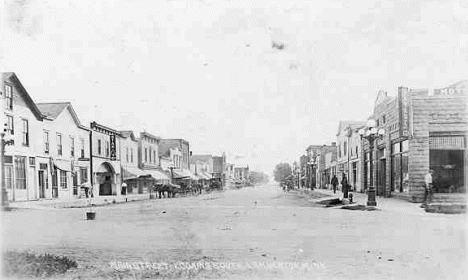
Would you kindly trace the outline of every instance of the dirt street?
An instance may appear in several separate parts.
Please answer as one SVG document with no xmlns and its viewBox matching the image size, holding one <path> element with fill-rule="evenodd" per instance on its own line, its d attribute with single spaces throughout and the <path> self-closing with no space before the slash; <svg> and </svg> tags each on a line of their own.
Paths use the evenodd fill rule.
<svg viewBox="0 0 468 280">
<path fill-rule="evenodd" d="M 95 221 L 85 221 L 85 209 L 37 210 L 17 210 L 3 214 L 3 249 L 31 250 L 37 253 L 47 252 L 71 257 L 78 261 L 79 269 L 66 273 L 65 278 L 165 278 L 258 279 L 262 278 L 309 279 L 468 279 L 462 276 L 466 262 L 466 216 L 431 214 L 421 212 L 385 211 L 354 211 L 316 207 L 309 201 L 310 197 L 293 192 L 286 194 L 273 184 L 259 187 L 231 190 L 191 197 L 126 203 L 96 208 L 97 216 Z"/>
</svg>

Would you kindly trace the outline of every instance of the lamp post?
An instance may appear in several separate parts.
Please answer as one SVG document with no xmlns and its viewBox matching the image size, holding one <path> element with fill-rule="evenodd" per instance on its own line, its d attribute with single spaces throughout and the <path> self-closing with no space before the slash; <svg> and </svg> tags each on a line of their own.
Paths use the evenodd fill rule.
<svg viewBox="0 0 468 280">
<path fill-rule="evenodd" d="M 365 127 L 360 129 L 359 132 L 361 139 L 364 138 L 369 142 L 370 154 L 370 184 L 368 192 L 368 197 L 367 206 L 377 206 L 376 199 L 376 191 L 373 180 L 373 161 L 374 143 L 376 139 L 382 139 L 383 135 L 385 134 L 385 130 L 382 128 L 378 129 L 376 126 L 376 121 L 373 119 L 369 119 Z"/>
<path fill-rule="evenodd" d="M 1 178 L 0 178 L 2 201 L 1 199 L 2 210 L 6 210 L 9 206 L 7 192 L 5 186 L 5 167 L 4 163 L 5 153 L 5 147 L 8 145 L 13 145 L 15 140 L 8 138 L 12 136 L 8 135 L 4 131 L 0 131 L 0 164 Z"/>
</svg>

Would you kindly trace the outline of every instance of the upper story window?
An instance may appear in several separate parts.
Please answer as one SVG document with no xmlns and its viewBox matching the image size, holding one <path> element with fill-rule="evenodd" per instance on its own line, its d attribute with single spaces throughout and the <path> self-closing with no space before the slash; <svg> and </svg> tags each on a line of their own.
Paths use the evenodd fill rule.
<svg viewBox="0 0 468 280">
<path fill-rule="evenodd" d="M 7 115 L 6 116 L 6 124 L 5 131 L 7 134 L 14 135 L 14 120 L 13 116 Z"/>
<path fill-rule="evenodd" d="M 347 154 L 347 142 L 344 142 L 343 147 L 343 151 L 345 157 Z"/>
<path fill-rule="evenodd" d="M 130 148 L 126 147 L 126 161 L 128 164 L 129 160 L 129 149 Z"/>
<path fill-rule="evenodd" d="M 146 147 L 145 149 L 145 162 L 149 161 L 148 160 L 148 151 Z"/>
<path fill-rule="evenodd" d="M 13 96 L 12 87 L 10 85 L 6 85 L 5 83 L 5 108 L 9 110 L 13 110 Z"/>
<path fill-rule="evenodd" d="M 150 146 L 149 151 L 149 161 L 151 164 L 152 160 L 152 151 Z"/>
<path fill-rule="evenodd" d="M 101 155 L 102 153 L 101 139 L 98 139 L 97 142 L 98 146 L 97 144 L 98 148 L 98 155 Z"/>
<path fill-rule="evenodd" d="M 44 153 L 47 154 L 49 153 L 50 148 L 49 133 L 48 131 L 44 131 L 44 136 L 43 134 L 44 140 L 43 138 L 44 142 Z"/>
<path fill-rule="evenodd" d="M 61 134 L 57 134 L 57 149 L 58 155 L 62 155 L 63 150 L 62 147 L 63 149 L 62 142 L 62 136 Z"/>
<path fill-rule="evenodd" d="M 130 149 L 131 163 L 133 163 L 134 162 L 133 157 L 133 149 Z"/>
<path fill-rule="evenodd" d="M 84 140 L 83 138 L 82 138 L 80 138 L 80 157 L 83 158 L 85 157 Z"/>
<path fill-rule="evenodd" d="M 157 159 L 156 155 L 156 151 L 153 151 L 153 162 L 156 163 L 156 157 Z"/>
<path fill-rule="evenodd" d="M 75 155 L 75 145 L 74 138 L 72 137 L 70 137 L 70 153 L 71 157 L 74 157 Z"/>
<path fill-rule="evenodd" d="M 24 119 L 22 121 L 23 132 L 22 130 L 22 144 L 25 146 L 29 146 L 29 131 L 28 120 Z"/>
<path fill-rule="evenodd" d="M 379 127 L 380 125 L 380 121 L 378 118 L 376 121 L 376 126 Z"/>
<path fill-rule="evenodd" d="M 109 157 L 110 153 L 110 148 L 109 141 L 106 141 L 106 157 Z"/>
<path fill-rule="evenodd" d="M 385 124 L 386 122 L 386 117 L 387 116 L 383 115 L 382 120 L 382 124 Z"/>
</svg>

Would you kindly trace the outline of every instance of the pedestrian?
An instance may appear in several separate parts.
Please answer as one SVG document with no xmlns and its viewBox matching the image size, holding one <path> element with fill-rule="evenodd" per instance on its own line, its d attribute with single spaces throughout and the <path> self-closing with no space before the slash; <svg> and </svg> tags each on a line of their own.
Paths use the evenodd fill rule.
<svg viewBox="0 0 468 280">
<path fill-rule="evenodd" d="M 348 198 L 348 182 L 345 174 L 343 172 L 343 176 L 341 181 L 343 196 L 343 198 Z"/>
<path fill-rule="evenodd" d="M 338 180 L 336 176 L 337 175 L 333 175 L 332 180 L 331 178 L 331 183 L 333 187 L 333 192 L 336 193 L 336 189 L 338 184 Z"/>
<path fill-rule="evenodd" d="M 425 176 L 425 188 L 423 204 L 422 203 L 421 208 L 425 208 L 427 205 L 427 204 L 431 202 L 432 197 L 433 179 L 433 170 L 429 170 L 429 171 Z"/>
</svg>

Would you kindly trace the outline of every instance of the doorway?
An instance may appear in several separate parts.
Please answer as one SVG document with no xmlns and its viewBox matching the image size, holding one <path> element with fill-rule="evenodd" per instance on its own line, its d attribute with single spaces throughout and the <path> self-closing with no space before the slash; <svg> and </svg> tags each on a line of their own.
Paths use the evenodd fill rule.
<svg viewBox="0 0 468 280">
<path fill-rule="evenodd" d="M 45 183 L 44 172 L 45 171 L 41 170 L 39 171 L 38 172 L 38 176 L 39 194 L 39 198 L 45 198 Z"/>
<path fill-rule="evenodd" d="M 385 195 L 386 183 L 386 159 L 381 159 L 380 162 L 380 164 L 378 172 L 378 184 L 377 195 L 379 196 L 383 196 Z"/>
</svg>

